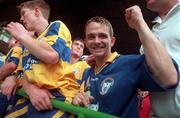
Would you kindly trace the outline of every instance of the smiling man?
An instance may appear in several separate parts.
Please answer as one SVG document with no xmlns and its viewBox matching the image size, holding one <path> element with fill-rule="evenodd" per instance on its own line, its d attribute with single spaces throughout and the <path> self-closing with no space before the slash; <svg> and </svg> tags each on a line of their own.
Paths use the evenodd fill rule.
<svg viewBox="0 0 180 118">
<path fill-rule="evenodd" d="M 176 69 L 177 65 L 172 63 L 173 62 L 162 45 L 151 32 L 143 18 L 140 8 L 138 6 L 134 6 L 127 9 L 125 14 L 126 20 L 130 27 L 134 29 L 138 32 L 139 37 L 145 49 L 145 55 L 121 55 L 116 52 L 111 52 L 111 49 L 115 43 L 115 38 L 113 35 L 113 29 L 109 21 L 102 17 L 94 17 L 87 21 L 85 28 L 85 43 L 90 52 L 95 58 L 95 67 L 93 68 L 86 69 L 83 75 L 82 89 L 84 87 L 84 92 L 77 94 L 73 100 L 73 104 L 78 105 L 83 105 L 93 110 L 103 112 L 121 117 L 128 118 L 138 118 L 139 116 L 137 104 L 137 92 L 138 88 L 143 90 L 156 91 L 161 91 L 166 89 L 170 87 L 176 87 L 178 80 L 178 73 Z"/>
</svg>

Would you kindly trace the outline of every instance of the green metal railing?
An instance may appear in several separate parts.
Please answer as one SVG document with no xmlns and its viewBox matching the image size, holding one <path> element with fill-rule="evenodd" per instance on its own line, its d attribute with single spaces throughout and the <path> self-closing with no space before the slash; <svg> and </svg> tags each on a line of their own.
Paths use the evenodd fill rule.
<svg viewBox="0 0 180 118">
<path fill-rule="evenodd" d="M 76 106 L 69 104 L 65 103 L 61 101 L 55 100 L 57 99 L 53 99 L 51 100 L 53 107 L 64 110 L 64 111 L 68 111 L 69 112 L 77 115 L 78 117 L 79 118 L 119 118 L 116 116 L 110 115 L 105 113 L 99 112 L 98 112 L 81 107 L 77 106 Z M 20 89 L 18 91 L 17 89 L 17 94 L 25 97 L 28 98 L 27 94 L 23 91 L 25 90 Z"/>
</svg>

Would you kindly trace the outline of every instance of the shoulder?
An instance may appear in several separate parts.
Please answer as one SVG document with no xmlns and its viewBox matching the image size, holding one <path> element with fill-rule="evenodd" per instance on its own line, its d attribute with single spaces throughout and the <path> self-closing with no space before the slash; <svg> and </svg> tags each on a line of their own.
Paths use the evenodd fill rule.
<svg viewBox="0 0 180 118">
<path fill-rule="evenodd" d="M 136 63 L 141 62 L 145 60 L 145 56 L 143 55 L 120 55 L 117 59 L 118 62 L 127 62 L 132 63 L 132 62 Z"/>
</svg>

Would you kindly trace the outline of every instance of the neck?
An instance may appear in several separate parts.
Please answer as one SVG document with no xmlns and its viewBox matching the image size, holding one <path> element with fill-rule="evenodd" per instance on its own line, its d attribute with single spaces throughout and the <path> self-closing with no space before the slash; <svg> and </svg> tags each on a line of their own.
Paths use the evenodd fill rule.
<svg viewBox="0 0 180 118">
<path fill-rule="evenodd" d="M 41 25 L 37 25 L 36 29 L 36 33 L 38 36 L 42 34 L 43 31 L 47 28 L 49 24 L 47 20 L 43 19 L 42 19 L 40 23 L 41 23 Z M 39 22 L 38 21 L 38 23 L 39 23 Z"/>
<path fill-rule="evenodd" d="M 158 13 L 161 18 L 162 19 L 166 18 L 165 17 L 168 13 L 173 7 L 175 5 L 178 3 L 178 0 L 175 0 L 171 2 L 162 8 L 165 8 L 159 11 L 161 12 L 158 12 Z"/>
<path fill-rule="evenodd" d="M 98 70 L 102 68 L 101 67 L 105 64 L 106 60 L 110 57 L 110 54 L 105 57 L 95 57 L 96 65 L 96 67 Z"/>
<path fill-rule="evenodd" d="M 79 61 L 79 57 L 77 57 L 71 56 L 70 64 L 73 64 Z"/>
</svg>

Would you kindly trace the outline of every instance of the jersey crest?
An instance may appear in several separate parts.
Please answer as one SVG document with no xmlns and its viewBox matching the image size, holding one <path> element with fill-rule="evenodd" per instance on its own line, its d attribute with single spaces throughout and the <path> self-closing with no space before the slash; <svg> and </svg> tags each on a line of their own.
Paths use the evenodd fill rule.
<svg viewBox="0 0 180 118">
<path fill-rule="evenodd" d="M 112 85 L 113 87 L 114 82 L 113 78 L 107 77 L 109 78 L 105 78 L 102 82 L 101 85 L 101 89 L 100 93 L 101 95 L 105 95 L 110 88 Z"/>
</svg>

